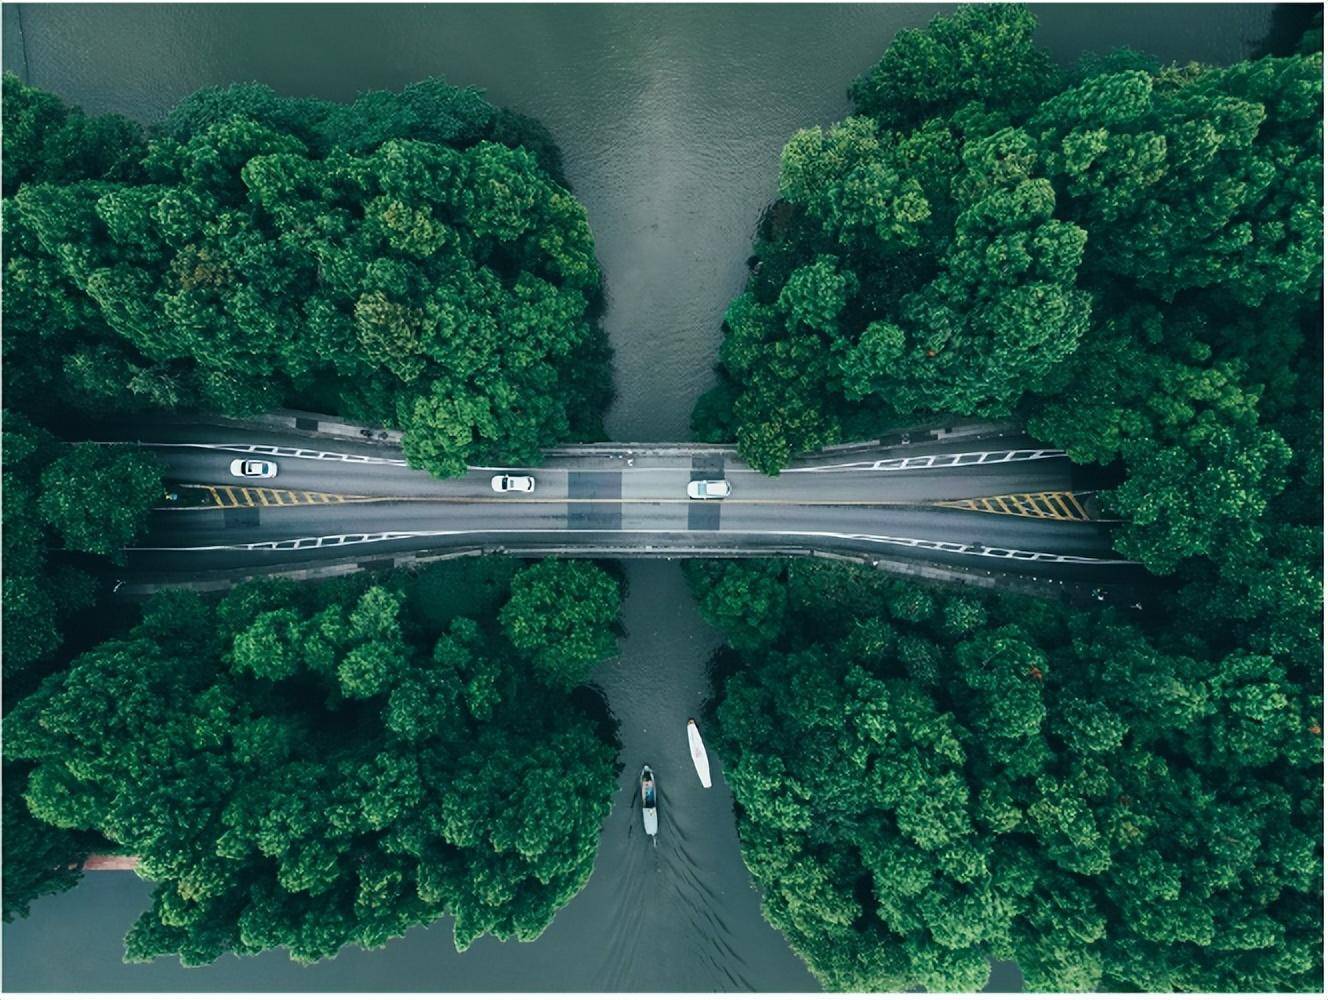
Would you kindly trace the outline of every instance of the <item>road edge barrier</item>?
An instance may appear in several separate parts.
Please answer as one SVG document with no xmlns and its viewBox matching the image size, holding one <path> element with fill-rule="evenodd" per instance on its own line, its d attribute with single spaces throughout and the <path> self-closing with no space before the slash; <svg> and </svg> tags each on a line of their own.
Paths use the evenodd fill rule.
<svg viewBox="0 0 1328 1000">
<path fill-rule="evenodd" d="M 282 566 L 210 571 L 205 576 L 175 581 L 163 578 L 140 582 L 125 580 L 116 587 L 117 596 L 126 600 L 144 600 L 160 590 L 183 589 L 206 593 L 224 591 L 249 580 L 276 577 L 303 581 L 333 578 L 368 571 L 408 570 L 442 561 L 480 556 L 651 559 L 655 560 L 809 558 L 851 562 L 897 576 L 912 577 L 944 584 L 974 586 L 1043 598 L 1088 602 L 1100 592 L 1113 596 L 1117 585 L 1036 577 L 993 570 L 969 570 L 923 560 L 902 560 L 795 545 L 774 547 L 757 551 L 723 547 L 672 548 L 668 551 L 598 545 L 593 547 L 528 544 L 524 545 L 480 545 L 442 552 L 391 553 L 365 558 Z M 1133 589 L 1121 588 L 1120 593 L 1133 599 Z"/>
<path fill-rule="evenodd" d="M 239 429 L 265 430 L 400 449 L 403 435 L 399 430 L 355 424 L 337 416 L 316 412 L 281 408 L 268 413 L 247 417 L 234 417 L 211 414 L 163 414 L 155 418 L 165 423 L 192 424 L 204 419 L 217 425 Z M 1020 436 L 1026 433 L 1019 424 L 1011 421 L 965 422 L 963 418 L 940 414 L 921 421 L 895 425 L 883 430 L 878 438 L 825 446 L 816 452 L 795 456 L 795 460 L 822 454 L 834 454 L 926 443 Z M 736 445 L 732 443 L 678 442 L 606 442 L 570 442 L 541 449 L 547 455 L 603 454 L 607 448 L 625 455 L 682 455 L 715 454 L 736 455 Z"/>
</svg>

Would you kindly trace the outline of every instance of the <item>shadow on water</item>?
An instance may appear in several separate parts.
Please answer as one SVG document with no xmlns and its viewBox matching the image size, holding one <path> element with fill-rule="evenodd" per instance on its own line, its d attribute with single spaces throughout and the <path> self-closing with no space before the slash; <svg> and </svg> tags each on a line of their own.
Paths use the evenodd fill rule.
<svg viewBox="0 0 1328 1000">
<path fill-rule="evenodd" d="M 598 738 L 612 746 L 619 757 L 617 768 L 622 769 L 621 753 L 623 745 L 619 737 L 619 726 L 618 721 L 611 712 L 606 694 L 597 685 L 587 684 L 575 688 L 568 697 L 574 707 L 584 712 L 592 721 Z"/>
</svg>

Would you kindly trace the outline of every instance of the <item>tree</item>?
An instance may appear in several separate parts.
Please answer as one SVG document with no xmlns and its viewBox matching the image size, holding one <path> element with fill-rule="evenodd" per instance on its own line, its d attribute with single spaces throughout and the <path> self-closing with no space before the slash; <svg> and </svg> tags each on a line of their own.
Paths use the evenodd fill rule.
<svg viewBox="0 0 1328 1000">
<path fill-rule="evenodd" d="M 138 625 L 91 648 L 17 704 L 6 719 L 6 755 L 28 771 L 11 783 L 34 818 L 64 830 L 96 831 L 139 860 L 139 873 L 156 884 L 151 905 L 125 939 L 129 961 L 176 953 L 186 965 L 206 964 L 226 953 L 253 954 L 279 946 L 304 963 L 335 955 L 346 944 L 377 948 L 411 928 L 451 914 L 459 951 L 484 934 L 530 941 L 587 881 L 615 785 L 614 753 L 589 716 L 504 641 L 491 612 L 483 621 L 455 618 L 444 633 L 411 615 L 413 578 L 399 575 L 340 579 L 317 587 L 267 580 L 239 585 L 214 605 L 187 591 L 164 591 L 147 604 Z"/>
<path fill-rule="evenodd" d="M 371 92 L 348 106 L 280 97 L 259 85 L 204 91 L 186 100 L 151 144 L 121 143 L 122 165 L 98 166 L 101 160 L 22 169 L 6 187 L 6 322 L 18 313 L 45 350 L 21 360 L 26 378 L 9 381 L 37 406 L 49 405 L 24 381 L 46 383 L 48 395 L 89 411 L 201 407 L 239 416 L 290 403 L 334 408 L 350 418 L 402 428 L 407 459 L 440 475 L 456 475 L 469 464 L 533 461 L 541 446 L 598 431 L 599 411 L 609 397 L 607 340 L 591 315 L 601 282 L 584 208 L 559 184 L 556 152 L 539 126 L 488 106 L 477 93 L 428 80 L 398 93 Z M 76 118 L 51 97 L 26 88 L 21 122 L 6 133 L 6 163 L 47 154 L 17 146 Z"/>
<path fill-rule="evenodd" d="M 687 574 L 707 619 L 733 633 L 712 725 L 735 797 L 744 859 L 764 892 L 764 911 L 828 989 L 978 989 L 985 982 L 988 956 L 1016 959 L 1028 983 L 1042 989 L 1316 989 L 1320 979 L 1321 742 L 1313 727 L 1322 710 L 1317 686 L 1306 687 L 1272 657 L 1238 652 L 1207 659 L 1186 635 L 1150 634 L 1109 610 L 1082 611 L 1026 598 L 953 596 L 839 564 L 768 561 L 760 578 L 785 592 L 778 624 L 756 637 L 722 598 L 742 564 L 692 563 Z"/>
<path fill-rule="evenodd" d="M 78 831 L 58 830 L 38 821 L 30 812 L 20 793 L 26 776 L 23 768 L 6 764 L 3 796 L 5 848 L 3 854 L 3 920 L 8 923 L 28 915 L 31 902 L 39 897 L 68 890 L 80 880 L 82 863 L 101 839 Z"/>
<path fill-rule="evenodd" d="M 519 572 L 512 580 L 511 595 L 498 616 L 505 634 L 515 648 L 527 654 L 541 679 L 552 686 L 570 689 L 584 680 L 591 665 L 616 654 L 617 642 L 613 627 L 617 620 L 620 591 L 618 581 L 592 563 L 567 560 L 545 560 Z"/>
<path fill-rule="evenodd" d="M 67 453 L 47 467 L 42 474 L 38 509 L 44 521 L 57 532 L 68 548 L 108 556 L 114 555 L 143 531 L 151 505 L 161 500 L 164 465 L 149 453 L 135 448 L 84 443 L 73 446 Z"/>
<path fill-rule="evenodd" d="M 951 111 L 972 100 L 1000 111 L 1025 109 L 1051 91 L 1057 81 L 1055 68 L 1047 53 L 1033 44 L 1034 16 L 1025 6 L 1012 4 L 962 6 L 952 17 L 935 17 L 926 29 L 906 29 L 898 33 L 880 62 L 850 87 L 849 96 L 859 109 L 893 126 L 915 124 L 925 119 Z"/>
</svg>

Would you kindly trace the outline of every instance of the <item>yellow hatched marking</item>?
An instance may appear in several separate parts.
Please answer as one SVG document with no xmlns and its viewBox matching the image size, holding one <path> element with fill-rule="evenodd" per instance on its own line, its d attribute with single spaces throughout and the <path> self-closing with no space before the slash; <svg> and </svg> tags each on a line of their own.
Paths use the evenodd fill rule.
<svg viewBox="0 0 1328 1000">
<path fill-rule="evenodd" d="M 1062 520 L 1093 520 L 1073 493 L 1067 492 L 1012 494 L 938 502 L 939 506 L 1017 516 Z"/>
<path fill-rule="evenodd" d="M 1072 507 L 1073 510 L 1079 519 L 1087 520 L 1091 520 L 1090 516 L 1078 499 L 1073 493 L 1068 493 L 1063 495 L 1068 506 Z"/>
<path fill-rule="evenodd" d="M 314 505 L 322 504 L 358 502 L 374 502 L 397 499 L 415 499 L 332 494 L 324 492 L 256 487 L 232 487 L 227 485 L 185 484 L 191 488 L 206 491 L 213 507 L 224 508 Z"/>
<path fill-rule="evenodd" d="M 1046 504 L 1053 512 L 1053 516 L 1060 516 L 1069 519 L 1075 519 L 1076 515 L 1069 507 L 1064 498 L 1065 495 L 1049 494 L 1043 494 L 1044 500 Z"/>
</svg>

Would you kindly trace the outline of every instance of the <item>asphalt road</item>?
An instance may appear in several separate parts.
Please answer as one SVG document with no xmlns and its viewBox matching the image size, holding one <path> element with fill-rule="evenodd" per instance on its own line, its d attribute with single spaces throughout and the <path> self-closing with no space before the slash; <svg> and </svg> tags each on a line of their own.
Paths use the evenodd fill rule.
<svg viewBox="0 0 1328 1000">
<path fill-rule="evenodd" d="M 775 478 L 744 466 L 732 452 L 711 446 L 653 448 L 612 444 L 554 451 L 536 468 L 473 469 L 463 477 L 443 481 L 407 467 L 399 450 L 384 446 L 194 425 L 119 428 L 117 439 L 142 444 L 161 456 L 187 502 L 206 505 L 155 511 L 147 535 L 127 552 L 129 569 L 139 575 L 264 567 L 323 560 L 370 559 L 379 554 L 487 547 L 621 547 L 653 554 L 710 547 L 753 551 L 804 548 L 932 562 L 1069 579 L 1118 579 L 1131 568 L 1111 552 L 1108 523 L 1069 518 L 1020 516 L 936 505 L 980 497 L 1063 495 L 1071 490 L 1072 467 L 1063 455 L 1019 438 L 820 454 L 803 459 Z M 279 474 L 270 480 L 241 480 L 229 474 L 230 461 L 243 456 L 267 457 L 278 463 Z M 695 478 L 725 478 L 732 484 L 732 495 L 723 501 L 689 501 L 685 486 Z M 535 476 L 535 493 L 495 495 L 488 482 L 498 470 Z M 1051 512 L 1069 507 L 1048 502 L 1039 509 Z"/>
</svg>

